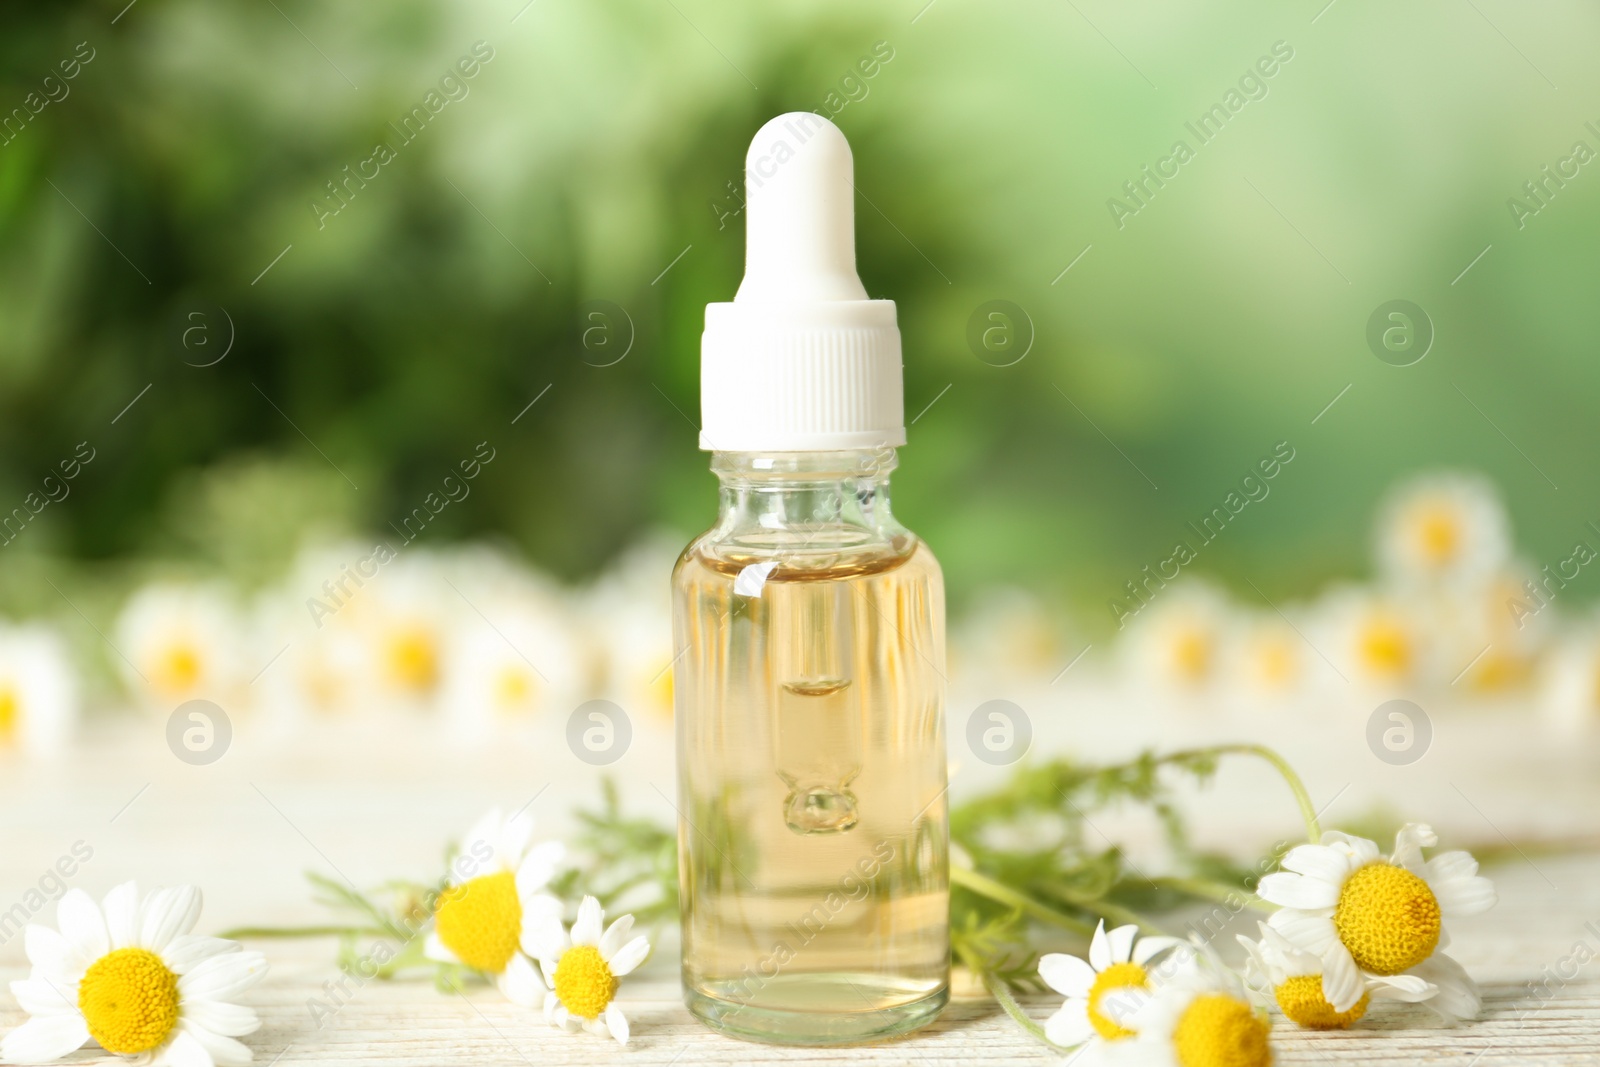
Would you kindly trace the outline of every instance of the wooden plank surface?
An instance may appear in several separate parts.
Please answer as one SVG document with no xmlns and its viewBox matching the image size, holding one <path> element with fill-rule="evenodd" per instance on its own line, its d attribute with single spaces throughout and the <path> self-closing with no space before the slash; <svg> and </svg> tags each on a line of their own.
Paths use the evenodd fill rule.
<svg viewBox="0 0 1600 1067">
<path fill-rule="evenodd" d="M 242 723 L 228 757 L 204 767 L 182 764 L 166 750 L 160 723 L 128 720 L 51 765 L 9 762 L 0 778 L 0 911 L 22 901 L 60 857 L 81 842 L 94 852 L 70 881 L 97 896 L 121 880 L 198 883 L 206 893 L 203 933 L 243 924 L 300 924 L 328 919 L 310 900 L 302 872 L 315 869 L 365 886 L 394 875 L 427 879 L 437 873 L 441 847 L 492 802 L 513 807 L 531 799 L 547 833 L 559 834 L 570 806 L 592 799 L 598 771 L 567 757 L 556 735 L 481 749 L 458 748 L 423 724 L 335 724 L 307 738 Z M 675 947 L 669 931 L 652 961 L 622 988 L 635 1039 L 625 1051 L 604 1039 L 556 1032 L 485 987 L 461 996 L 439 994 L 428 981 L 365 983 L 319 1026 L 307 1003 L 337 977 L 332 940 L 262 941 L 273 971 L 250 998 L 265 1022 L 250 1041 L 261 1064 L 572 1064 L 627 1061 L 651 1065 L 789 1062 L 936 1065 L 982 1062 L 1053 1062 L 986 999 L 960 983 L 952 1006 L 934 1026 L 907 1039 L 849 1050 L 780 1049 L 728 1040 L 699 1027 L 678 1000 Z M 1401 1062 L 1493 1064 L 1600 1062 L 1600 853 L 1545 854 L 1530 848 L 1491 871 L 1502 893 L 1499 907 L 1454 927 L 1452 951 L 1485 987 L 1486 1009 L 1479 1023 L 1456 1029 L 1437 1028 L 1421 1008 L 1392 1008 L 1349 1034 L 1308 1034 L 1281 1027 L 1276 1032 L 1280 1063 Z M 1440 732 L 1451 748 L 1429 765 L 1392 780 L 1351 742 L 1343 747 L 1319 738 L 1281 723 L 1138 722 L 1125 716 L 1098 738 L 1084 724 L 1100 720 L 1088 695 L 1070 731 L 1042 724 L 1041 745 L 1113 748 L 1159 732 L 1167 743 L 1189 743 L 1213 732 L 1270 734 L 1305 765 L 1313 793 L 1349 809 L 1352 791 L 1400 798 L 1407 815 L 1431 810 L 1453 841 L 1581 835 L 1595 824 L 1594 742 L 1506 744 L 1504 723 L 1461 719 Z M 1293 811 L 1270 777 L 1242 770 L 1202 800 L 1207 834 L 1249 851 L 1294 829 Z M 633 757 L 617 766 L 633 804 L 670 817 L 670 744 L 662 724 L 641 724 Z M 20 977 L 26 970 L 19 937 L 0 942 L 0 980 Z M 959 796 L 984 777 L 960 772 L 959 741 L 952 742 Z M 9 998 L 0 998 L 0 1028 L 23 1019 Z M 1053 998 L 1033 998 L 1027 1005 L 1040 1019 L 1054 1009 Z M 73 1063 L 106 1059 L 84 1051 Z"/>
</svg>

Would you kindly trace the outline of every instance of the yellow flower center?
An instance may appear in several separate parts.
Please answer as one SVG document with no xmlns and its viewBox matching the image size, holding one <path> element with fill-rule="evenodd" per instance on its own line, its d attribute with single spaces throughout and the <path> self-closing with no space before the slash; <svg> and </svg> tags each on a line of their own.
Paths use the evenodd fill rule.
<svg viewBox="0 0 1600 1067">
<path fill-rule="evenodd" d="M 1280 686 L 1292 680 L 1296 673 L 1298 665 L 1297 647 L 1280 637 L 1272 637 L 1262 641 L 1257 650 L 1257 668 L 1260 679 L 1269 685 Z"/>
<path fill-rule="evenodd" d="M 1198 630 L 1189 630 L 1179 634 L 1174 641 L 1173 652 L 1173 662 L 1178 674 L 1187 681 L 1199 681 L 1205 678 L 1210 668 L 1212 656 L 1212 642 L 1207 634 Z"/>
<path fill-rule="evenodd" d="M 1366 993 L 1348 1010 L 1339 1012 L 1325 999 L 1321 975 L 1298 975 L 1290 977 L 1275 988 L 1275 998 L 1284 1015 L 1301 1027 L 1322 1030 L 1347 1028 L 1364 1015 L 1371 996 Z"/>
<path fill-rule="evenodd" d="M 497 703 L 502 711 L 510 712 L 521 711 L 534 694 L 536 686 L 529 671 L 520 666 L 510 666 L 501 671 L 495 689 Z"/>
<path fill-rule="evenodd" d="M 1458 555 L 1461 539 L 1461 528 L 1455 513 L 1443 510 L 1433 510 L 1422 516 L 1418 523 L 1417 537 L 1423 556 L 1434 564 L 1448 563 Z"/>
<path fill-rule="evenodd" d="M 159 656 L 153 672 L 153 681 L 156 687 L 165 692 L 174 694 L 187 692 L 197 684 L 202 674 L 202 656 L 196 648 L 184 641 L 172 645 Z"/>
<path fill-rule="evenodd" d="M 1379 861 L 1360 868 L 1346 879 L 1335 908 L 1334 923 L 1341 942 L 1350 952 L 1357 966 L 1376 975 L 1394 976 L 1426 960 L 1437 946 L 1441 931 L 1441 908 L 1425 880 L 1402 867 Z"/>
<path fill-rule="evenodd" d="M 403 688 L 421 692 L 431 691 L 437 682 L 439 671 L 437 649 L 432 634 L 422 627 L 410 627 L 395 634 L 389 647 L 388 664 L 393 676 Z"/>
<path fill-rule="evenodd" d="M 1180 1067 L 1270 1067 L 1273 1059 L 1268 1040 L 1269 1026 L 1247 1004 L 1233 997 L 1219 994 L 1203 994 L 1195 998 L 1180 1016 L 1172 1036 L 1177 1061 Z"/>
<path fill-rule="evenodd" d="M 522 921 L 522 909 L 512 871 L 477 877 L 459 885 L 448 887 L 440 896 L 436 907 L 435 928 L 441 942 L 469 967 L 487 973 L 502 973 L 519 945 Z"/>
<path fill-rule="evenodd" d="M 0 744 L 14 737 L 20 716 L 20 700 L 14 688 L 9 685 L 0 685 Z"/>
<path fill-rule="evenodd" d="M 653 699 L 653 707 L 669 720 L 672 716 L 674 711 L 674 680 L 672 667 L 670 663 L 654 680 L 650 687 L 650 694 Z"/>
<path fill-rule="evenodd" d="M 1375 673 L 1386 675 L 1397 675 L 1405 673 L 1411 664 L 1413 654 L 1410 640 L 1404 628 L 1392 620 L 1380 618 L 1371 621 L 1362 633 L 1359 651 L 1363 662 Z"/>
<path fill-rule="evenodd" d="M 597 1018 L 613 999 L 619 983 L 596 947 L 584 945 L 567 949 L 558 960 L 554 978 L 554 991 L 561 1003 L 571 1015 L 590 1020 Z"/>
<path fill-rule="evenodd" d="M 88 968 L 79 984 L 78 1005 L 91 1036 L 107 1051 L 125 1056 L 146 1052 L 160 1045 L 176 1027 L 179 1011 L 178 979 L 155 953 L 139 948 L 123 948 L 106 954 Z"/>
<path fill-rule="evenodd" d="M 1148 987 L 1147 972 L 1141 965 L 1130 962 L 1119 962 L 1099 972 L 1089 990 L 1087 1014 L 1096 1031 L 1108 1041 L 1134 1036 L 1135 1031 L 1121 1025 L 1118 1019 L 1126 1016 L 1126 1009 L 1133 1006 L 1133 1002 L 1122 991 L 1133 989 L 1143 990 Z M 1111 1002 L 1109 1006 L 1104 1003 L 1109 994 Z"/>
</svg>

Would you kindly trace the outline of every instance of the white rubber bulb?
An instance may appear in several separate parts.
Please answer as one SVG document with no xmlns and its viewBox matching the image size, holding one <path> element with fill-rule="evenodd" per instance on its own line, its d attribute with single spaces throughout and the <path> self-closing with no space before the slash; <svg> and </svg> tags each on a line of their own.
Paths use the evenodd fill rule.
<svg viewBox="0 0 1600 1067">
<path fill-rule="evenodd" d="M 856 270 L 854 216 L 853 156 L 845 136 L 833 123 L 812 112 L 793 112 L 771 119 L 755 134 L 746 158 L 746 272 L 734 301 L 787 304 L 868 300 Z"/>
</svg>

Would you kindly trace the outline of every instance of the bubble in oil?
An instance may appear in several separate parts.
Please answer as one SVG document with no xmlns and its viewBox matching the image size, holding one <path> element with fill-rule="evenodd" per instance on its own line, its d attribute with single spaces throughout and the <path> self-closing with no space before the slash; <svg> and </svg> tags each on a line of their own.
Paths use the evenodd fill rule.
<svg viewBox="0 0 1600 1067">
<path fill-rule="evenodd" d="M 844 695 L 851 683 L 848 679 L 825 678 L 797 680 L 783 683 L 782 709 L 787 723 L 809 727 L 786 731 L 785 746 L 799 745 L 805 737 L 811 746 L 823 748 L 822 757 L 805 760 L 815 769 L 803 778 L 781 770 L 780 774 L 791 789 L 784 801 L 785 822 L 793 832 L 806 835 L 842 833 L 852 829 L 859 821 L 856 795 L 847 787 L 860 768 L 845 752 L 825 750 L 837 741 L 838 723 L 828 721 L 845 715 Z M 815 768 L 820 763 L 833 763 L 836 774 L 819 781 Z"/>
</svg>

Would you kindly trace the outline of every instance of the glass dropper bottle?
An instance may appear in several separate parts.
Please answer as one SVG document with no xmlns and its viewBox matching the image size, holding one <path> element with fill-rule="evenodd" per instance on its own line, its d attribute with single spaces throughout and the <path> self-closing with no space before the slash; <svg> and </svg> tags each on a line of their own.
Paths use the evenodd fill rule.
<svg viewBox="0 0 1600 1067">
<path fill-rule="evenodd" d="M 702 351 L 702 436 L 721 489 L 717 522 L 686 548 L 673 575 L 683 979 L 689 1009 L 713 1028 L 740 1037 L 786 1044 L 845 1044 L 905 1032 L 932 1021 L 947 1001 L 949 972 L 943 585 L 938 563 L 890 510 L 889 477 L 904 441 L 900 339 L 893 302 L 868 299 L 855 268 L 852 156 L 842 132 L 817 114 L 797 113 L 776 117 L 757 132 L 746 160 L 747 267 L 734 302 L 708 305 Z"/>
</svg>

